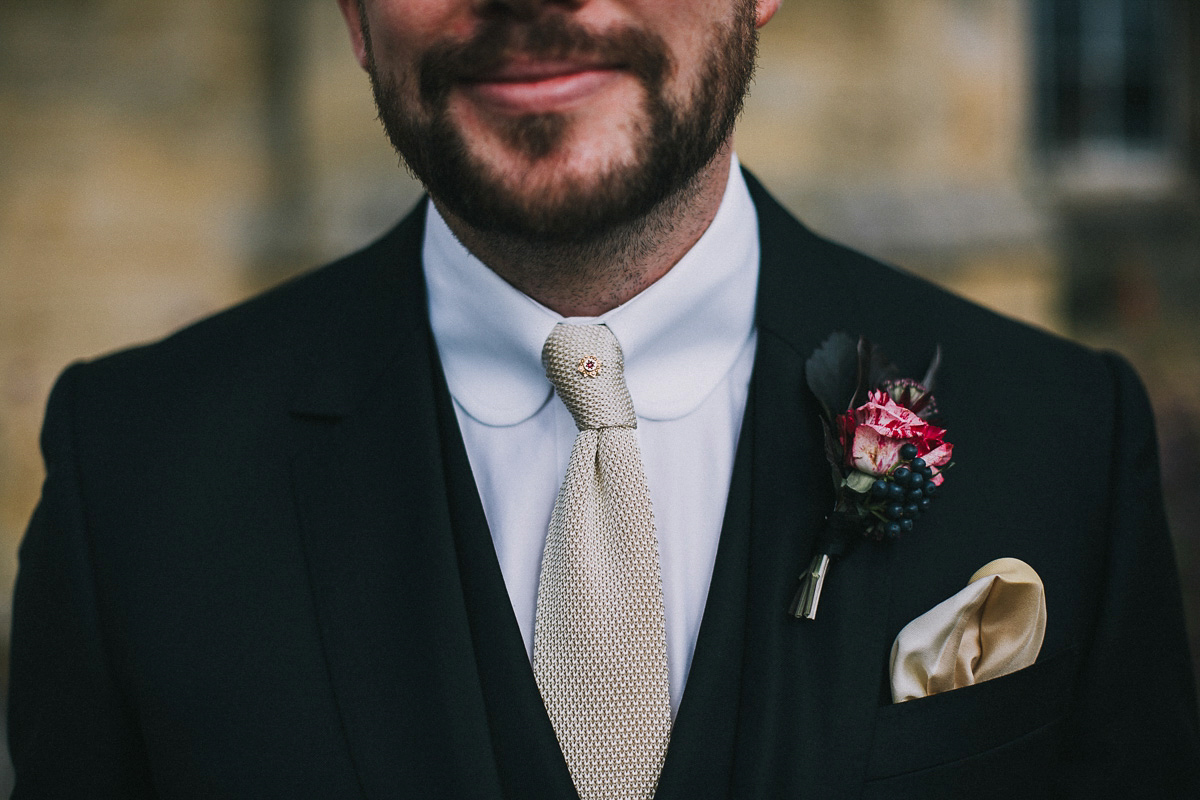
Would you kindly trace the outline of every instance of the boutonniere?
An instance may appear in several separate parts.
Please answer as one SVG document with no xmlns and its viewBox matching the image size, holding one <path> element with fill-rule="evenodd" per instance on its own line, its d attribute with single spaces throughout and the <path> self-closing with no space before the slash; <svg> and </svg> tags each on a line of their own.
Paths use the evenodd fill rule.
<svg viewBox="0 0 1200 800">
<path fill-rule="evenodd" d="M 864 540 L 892 541 L 912 531 L 921 515 L 928 510 L 944 480 L 943 470 L 951 460 L 952 445 L 944 439 L 946 430 L 932 423 L 939 413 L 932 392 L 940 360 L 940 347 L 921 381 L 896 377 L 897 370 L 866 337 L 853 338 L 841 332 L 831 335 L 810 357 L 805 365 L 807 385 L 821 405 L 825 450 L 834 484 L 836 501 L 807 572 L 800 576 L 801 585 L 788 611 L 797 618 L 814 619 L 829 566 Z"/>
</svg>

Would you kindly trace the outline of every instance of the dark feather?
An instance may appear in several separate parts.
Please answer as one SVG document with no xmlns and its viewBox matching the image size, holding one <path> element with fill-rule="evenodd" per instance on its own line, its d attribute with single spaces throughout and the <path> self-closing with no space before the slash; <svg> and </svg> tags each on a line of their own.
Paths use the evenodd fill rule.
<svg viewBox="0 0 1200 800">
<path fill-rule="evenodd" d="M 871 388 L 870 377 L 870 369 L 874 348 L 869 339 L 864 336 L 859 336 L 856 348 L 856 377 L 854 393 L 848 406 L 851 410 L 864 404 L 867 400 L 868 393 Z"/>
<path fill-rule="evenodd" d="M 935 347 L 935 352 L 927 371 L 921 383 L 928 392 L 932 393 L 935 389 L 935 383 L 937 371 L 940 367 L 942 359 L 942 350 L 940 344 Z"/>
<path fill-rule="evenodd" d="M 856 408 L 867 402 L 869 391 L 880 388 L 898 372 L 897 368 L 888 360 L 882 349 L 874 345 L 865 337 L 860 337 L 857 349 L 858 365 L 858 378 L 854 396 L 849 407 Z"/>
<path fill-rule="evenodd" d="M 881 388 L 886 381 L 893 379 L 898 372 L 898 368 L 888 360 L 882 348 L 872 346 L 870 353 L 870 359 L 868 363 L 868 381 L 871 389 Z"/>
</svg>

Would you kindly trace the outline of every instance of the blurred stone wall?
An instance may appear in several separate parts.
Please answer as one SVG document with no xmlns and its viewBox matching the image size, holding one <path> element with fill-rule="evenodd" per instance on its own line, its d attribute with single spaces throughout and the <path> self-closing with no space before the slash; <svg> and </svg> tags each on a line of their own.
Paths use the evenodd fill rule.
<svg viewBox="0 0 1200 800">
<path fill-rule="evenodd" d="M 1062 330 L 1057 301 L 1058 276 L 1049 220 L 1030 181 L 1030 11 L 1026 0 L 807 0 L 788 4 L 765 31 L 762 63 L 739 140 L 741 155 L 801 218 L 823 233 L 938 280 L 964 294 L 1043 327 Z"/>
<path fill-rule="evenodd" d="M 11 0 L 0 5 L 0 530 L 0 642 L 5 638 L 16 548 L 43 476 L 35 442 L 46 397 L 56 374 L 69 362 L 165 334 L 293 272 L 359 245 L 388 227 L 420 194 L 386 144 L 332 0 L 189 0 Z M 1142 368 L 1170 427 L 1171 486 L 1183 486 L 1172 513 L 1190 532 L 1180 546 L 1192 576 L 1200 530 L 1188 474 L 1200 479 L 1197 419 L 1200 358 L 1186 315 L 1163 315 L 1171 294 L 1139 292 L 1136 278 L 1114 302 L 1134 324 L 1110 321 L 1099 328 L 1080 328 L 1066 312 L 1064 275 L 1078 252 L 1065 228 L 1060 192 L 1042 174 L 1032 145 L 1032 0 L 807 0 L 788 2 L 763 34 L 761 63 L 738 140 L 740 157 L 816 230 L 927 275 L 968 296 L 1038 325 L 1125 350 Z M 1179 244 L 1171 252 L 1186 265 L 1191 253 Z M 1187 578 L 1190 591 L 1200 594 L 1200 579 Z"/>
</svg>

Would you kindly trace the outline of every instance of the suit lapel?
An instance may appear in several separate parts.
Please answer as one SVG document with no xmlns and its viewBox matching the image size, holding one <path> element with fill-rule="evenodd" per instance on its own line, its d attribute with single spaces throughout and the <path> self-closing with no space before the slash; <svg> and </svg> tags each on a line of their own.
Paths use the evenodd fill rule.
<svg viewBox="0 0 1200 800">
<path fill-rule="evenodd" d="M 754 386 L 761 396 L 755 437 L 753 527 L 750 544 L 746 636 L 733 796 L 739 798 L 852 796 L 861 781 L 878 692 L 881 664 L 881 632 L 888 584 L 887 549 L 861 547 L 833 567 L 816 621 L 794 620 L 785 611 L 812 553 L 814 539 L 834 501 L 816 411 L 803 389 L 802 354 L 764 329 L 760 341 L 760 363 L 773 365 L 760 371 Z"/>
<path fill-rule="evenodd" d="M 381 243 L 333 269 L 345 269 L 347 291 L 330 299 L 331 328 L 313 337 L 312 365 L 294 402 L 295 450 L 292 456 L 293 490 L 312 584 L 315 609 L 345 735 L 366 797 L 383 798 L 403 793 L 421 797 L 496 798 L 501 796 L 448 512 L 433 386 L 440 379 L 430 355 L 419 260 L 423 214 L 416 212 Z"/>
<path fill-rule="evenodd" d="M 852 797 L 860 791 L 887 652 L 884 634 L 893 547 L 864 544 L 832 567 L 816 621 L 794 620 L 784 612 L 812 555 L 815 537 L 834 501 L 815 398 L 805 388 L 803 365 L 812 351 L 835 329 L 858 333 L 864 306 L 855 293 L 870 282 L 842 252 L 807 232 L 750 177 L 760 221 L 762 257 L 758 312 L 760 336 L 754 383 L 758 405 L 755 432 L 753 531 L 751 535 L 745 654 L 733 795 L 738 798 L 809 797 Z"/>
<path fill-rule="evenodd" d="M 758 308 L 759 340 L 751 391 L 723 533 L 693 667 L 675 729 L 660 792 L 662 798 L 850 797 L 861 787 L 875 709 L 879 701 L 886 644 L 882 639 L 892 550 L 864 545 L 833 568 L 816 622 L 788 618 L 786 607 L 814 548 L 815 537 L 833 503 L 817 409 L 804 384 L 803 363 L 814 348 L 834 329 L 855 330 L 855 300 L 844 295 L 858 277 L 830 258 L 839 252 L 802 228 L 749 177 L 760 218 L 762 261 Z"/>
</svg>

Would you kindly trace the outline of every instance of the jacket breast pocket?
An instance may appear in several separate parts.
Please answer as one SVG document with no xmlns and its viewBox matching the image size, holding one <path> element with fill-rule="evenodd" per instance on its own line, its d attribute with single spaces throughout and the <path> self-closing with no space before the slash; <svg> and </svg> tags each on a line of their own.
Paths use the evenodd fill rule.
<svg viewBox="0 0 1200 800">
<path fill-rule="evenodd" d="M 993 752 L 999 774 L 1015 764 L 1039 759 L 1020 744 L 1026 740 L 1052 759 L 1054 747 L 1038 734 L 1053 734 L 1056 723 L 1064 717 L 1070 698 L 1070 684 L 1076 668 L 1076 650 L 1070 649 L 1042 659 L 1030 667 L 1002 677 L 963 688 L 879 708 L 866 778 L 870 782 L 905 776 L 917 778 L 925 771 L 935 773 L 940 766 L 959 765 L 945 774 L 970 775 L 970 759 Z M 937 796 L 932 783 L 923 790 L 928 797 Z"/>
</svg>

